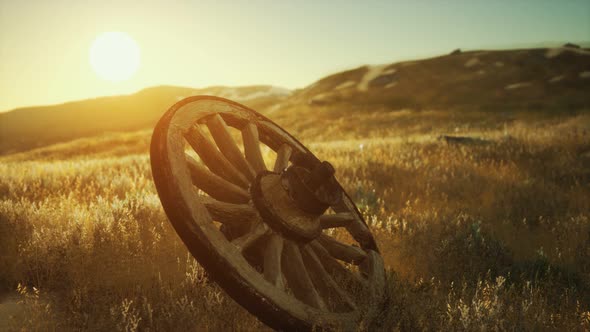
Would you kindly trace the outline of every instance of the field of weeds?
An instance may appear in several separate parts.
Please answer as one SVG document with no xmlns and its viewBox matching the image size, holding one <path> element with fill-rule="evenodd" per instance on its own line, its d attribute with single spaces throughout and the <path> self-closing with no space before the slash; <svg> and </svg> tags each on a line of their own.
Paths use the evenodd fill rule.
<svg viewBox="0 0 590 332">
<path fill-rule="evenodd" d="M 324 138 L 289 127 L 319 157 L 335 165 L 337 176 L 361 210 L 376 237 L 388 270 L 388 294 L 379 320 L 367 330 L 590 330 L 590 117 L 582 115 L 539 121 L 516 120 L 506 124 L 490 126 L 450 118 L 434 118 L 422 113 L 414 132 L 381 126 L 377 131 Z M 11 298 L 19 308 L 0 325 L 7 330 L 123 330 L 127 331 L 210 330 L 265 330 L 265 326 L 225 295 L 187 251 L 164 214 L 151 177 L 148 152 L 150 131 L 145 131 L 80 140 L 0 158 L 0 297 Z M 479 137 L 476 142 L 446 142 L 437 136 L 446 133 Z M 348 130 L 328 127 L 334 133 Z"/>
</svg>

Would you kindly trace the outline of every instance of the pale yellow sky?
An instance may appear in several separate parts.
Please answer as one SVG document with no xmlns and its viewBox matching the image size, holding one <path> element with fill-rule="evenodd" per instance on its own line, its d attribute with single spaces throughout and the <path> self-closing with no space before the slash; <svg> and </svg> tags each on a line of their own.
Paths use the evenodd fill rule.
<svg viewBox="0 0 590 332">
<path fill-rule="evenodd" d="M 146 87 L 164 84 L 197 87 L 216 85 L 236 85 L 269 84 L 292 88 L 303 87 L 328 74 L 367 63 L 387 63 L 403 59 L 446 53 L 457 47 L 468 49 L 550 41 L 590 41 L 590 2 L 581 0 L 563 2 L 539 0 L 506 1 L 460 0 L 447 2 L 429 1 L 409 4 L 404 1 L 270 1 L 260 0 L 208 1 L 106 0 L 102 1 L 44 0 L 11 1 L 3 0 L 0 5 L 0 112 L 24 106 L 51 104 L 106 95 L 131 93 Z M 141 49 L 141 64 L 136 74 L 128 81 L 110 82 L 99 78 L 89 65 L 89 49 L 93 40 L 100 34 L 109 31 L 123 31 L 134 38 Z"/>
</svg>

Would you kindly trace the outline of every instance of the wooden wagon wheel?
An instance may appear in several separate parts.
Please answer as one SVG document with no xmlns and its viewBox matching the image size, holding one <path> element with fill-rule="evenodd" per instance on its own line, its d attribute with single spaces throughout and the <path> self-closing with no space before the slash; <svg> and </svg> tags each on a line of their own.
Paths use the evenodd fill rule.
<svg viewBox="0 0 590 332">
<path fill-rule="evenodd" d="M 197 96 L 184 99 L 172 106 L 160 120 L 154 131 L 151 144 L 151 164 L 156 187 L 166 213 L 176 231 L 191 253 L 231 297 L 266 324 L 276 329 L 307 330 L 314 328 L 352 330 L 363 320 L 371 319 L 382 302 L 385 280 L 383 262 L 371 233 L 355 205 L 333 176 L 334 170 L 329 163 L 321 162 L 304 146 L 275 123 L 247 107 L 225 99 L 208 96 Z M 264 152 L 276 152 L 275 164 L 268 170 L 263 157 Z"/>
</svg>

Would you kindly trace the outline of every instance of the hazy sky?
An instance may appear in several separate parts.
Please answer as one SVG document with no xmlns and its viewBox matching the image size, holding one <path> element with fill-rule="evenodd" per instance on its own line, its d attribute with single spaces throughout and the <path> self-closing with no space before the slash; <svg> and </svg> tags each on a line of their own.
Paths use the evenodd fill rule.
<svg viewBox="0 0 590 332">
<path fill-rule="evenodd" d="M 515 0 L 415 1 L 216 1 L 154 1 L 0 0 L 0 111 L 23 106 L 48 104 L 104 95 L 130 93 L 145 87 L 164 84 L 190 86 L 270 84 L 292 88 L 303 87 L 327 74 L 364 64 L 388 63 L 403 59 L 441 54 L 456 48 L 468 49 L 487 48 L 552 41 L 590 41 L 590 0 L 572 1 Z M 138 43 L 141 50 L 141 64 L 137 73 L 130 80 L 117 83 L 105 81 L 96 75 L 89 64 L 89 49 L 96 36 L 107 31 L 127 32 Z"/>
</svg>

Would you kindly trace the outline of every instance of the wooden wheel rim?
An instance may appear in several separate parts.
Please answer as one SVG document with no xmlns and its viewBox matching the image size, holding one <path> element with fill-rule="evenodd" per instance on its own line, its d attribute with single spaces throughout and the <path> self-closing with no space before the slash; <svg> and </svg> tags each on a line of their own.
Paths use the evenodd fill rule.
<svg viewBox="0 0 590 332">
<path fill-rule="evenodd" d="M 366 275 L 363 281 L 367 306 L 354 308 L 346 312 L 332 312 L 322 307 L 318 308 L 306 303 L 270 282 L 245 259 L 240 249 L 227 239 L 213 223 L 213 219 L 191 179 L 191 172 L 185 158 L 185 135 L 202 119 L 217 114 L 229 122 L 253 123 L 260 132 L 260 141 L 276 151 L 286 144 L 297 153 L 312 154 L 302 144 L 273 122 L 243 105 L 221 98 L 209 96 L 197 96 L 184 99 L 173 105 L 159 121 L 153 133 L 151 145 L 151 159 L 152 171 L 157 190 L 165 211 L 174 228 L 191 253 L 231 297 L 269 326 L 279 329 L 307 330 L 315 326 L 322 328 L 355 329 L 360 319 L 371 317 L 381 301 L 385 282 L 383 262 L 371 234 L 351 199 L 344 192 L 341 205 L 333 207 L 334 211 L 351 213 L 356 216 L 346 227 L 366 254 L 364 269 Z M 283 251 L 291 253 L 290 257 L 300 257 L 303 251 L 307 258 L 323 254 L 318 240 L 302 247 L 293 242 L 286 242 Z M 303 274 L 311 281 L 306 269 Z M 280 265 L 279 269 L 284 269 L 284 265 Z"/>
</svg>

